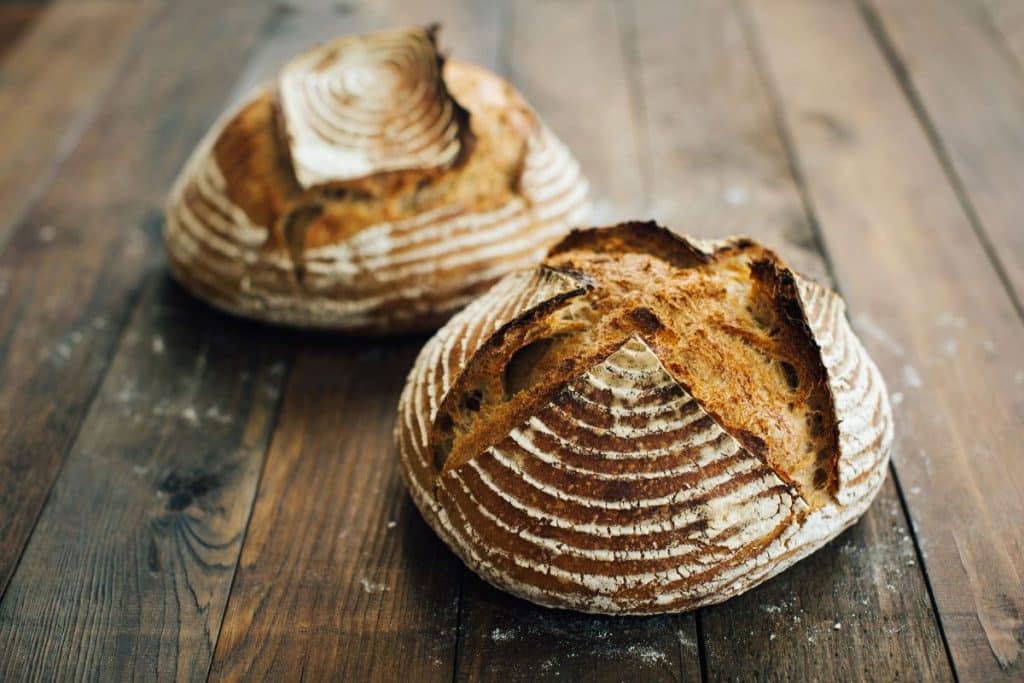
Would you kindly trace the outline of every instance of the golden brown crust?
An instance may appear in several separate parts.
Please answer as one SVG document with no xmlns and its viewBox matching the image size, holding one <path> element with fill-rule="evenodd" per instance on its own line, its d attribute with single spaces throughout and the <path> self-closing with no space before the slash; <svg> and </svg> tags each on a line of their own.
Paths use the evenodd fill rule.
<svg viewBox="0 0 1024 683">
<path fill-rule="evenodd" d="M 482 69 L 439 57 L 432 29 L 412 30 L 338 40 L 299 57 L 285 68 L 276 87 L 260 91 L 211 132 L 182 173 L 169 202 L 166 239 L 173 272 L 189 288 L 227 310 L 273 321 L 367 332 L 399 331 L 432 327 L 507 271 L 532 263 L 587 210 L 586 185 L 575 162 L 510 85 Z M 362 93 L 334 97 L 337 87 L 364 87 L 381 113 L 379 145 L 357 137 L 352 130 L 369 125 L 360 109 Z M 400 121 L 416 135 L 387 138 Z M 402 64 L 389 91 L 375 83 L 388 81 L 396 64 Z M 372 78 L 360 78 L 360 69 L 379 69 Z M 324 79 L 335 79 L 341 86 L 322 86 Z M 420 115 L 423 125 L 405 120 Z"/>
<path fill-rule="evenodd" d="M 637 613 L 680 610 L 725 599 L 772 575 L 826 542 L 861 514 L 881 485 L 891 441 L 891 417 L 882 380 L 847 325 L 836 297 L 792 272 L 775 254 L 744 237 L 707 245 L 679 237 L 653 224 L 631 223 L 572 234 L 552 249 L 542 268 L 563 275 L 564 285 L 538 297 L 538 277 L 509 279 L 455 318 L 423 349 L 403 394 L 396 434 L 405 475 L 414 499 L 430 524 L 472 568 L 497 585 L 540 603 L 592 611 Z M 503 323 L 484 336 L 481 323 L 492 309 L 503 310 Z"/>
</svg>

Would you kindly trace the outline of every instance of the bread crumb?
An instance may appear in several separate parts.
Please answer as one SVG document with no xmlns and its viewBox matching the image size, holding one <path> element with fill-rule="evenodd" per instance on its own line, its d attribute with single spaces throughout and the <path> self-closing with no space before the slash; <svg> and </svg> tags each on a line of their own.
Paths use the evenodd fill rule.
<svg viewBox="0 0 1024 683">
<path fill-rule="evenodd" d="M 837 631 L 841 630 L 842 626 L 841 622 L 836 621 L 833 625 L 833 629 Z"/>
<path fill-rule="evenodd" d="M 38 235 L 40 242 L 47 243 L 53 242 L 57 234 L 57 230 L 55 226 L 51 225 L 46 225 L 39 230 Z"/>
<path fill-rule="evenodd" d="M 393 529 L 397 526 L 397 522 L 393 520 L 390 520 L 386 526 L 388 530 Z"/>
<path fill-rule="evenodd" d="M 891 396 L 891 403 L 893 407 L 898 407 L 903 401 L 904 395 L 900 392 L 893 392 Z"/>
<path fill-rule="evenodd" d="M 773 642 L 776 638 L 777 637 L 775 633 L 771 633 L 769 636 L 769 640 Z"/>
<path fill-rule="evenodd" d="M 193 425 L 197 425 L 199 421 L 198 415 L 196 411 L 191 405 L 183 409 L 181 415 L 184 420 Z"/>
<path fill-rule="evenodd" d="M 154 354 L 161 355 L 165 352 L 165 346 L 163 338 L 159 335 L 155 335 L 152 340 L 151 345 L 152 350 Z"/>
</svg>

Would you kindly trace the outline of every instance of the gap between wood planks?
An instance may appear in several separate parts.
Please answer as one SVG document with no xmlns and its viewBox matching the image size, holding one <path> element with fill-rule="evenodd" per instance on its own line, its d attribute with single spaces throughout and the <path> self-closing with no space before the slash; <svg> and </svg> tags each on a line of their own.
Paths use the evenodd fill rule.
<svg viewBox="0 0 1024 683">
<path fill-rule="evenodd" d="M 453 657 L 457 660 L 459 658 L 457 657 Z M 464 573 L 465 570 L 460 570 Z M 461 566 L 461 565 L 460 564 L 460 566 Z M 702 644 L 702 643 L 701 642 L 701 644 Z"/>
<path fill-rule="evenodd" d="M 36 7 L 42 14 L 19 41 L 4 55 L 0 68 L 3 82 L 0 86 L 0 126 L 18 131 L 0 146 L 0 168 L 6 176 L 0 187 L 0 248 L 4 245 L 14 229 L 52 183 L 62 163 L 72 151 L 94 117 L 128 55 L 137 49 L 136 38 L 159 13 L 159 5 L 116 2 L 59 2 L 52 5 Z"/>
<path fill-rule="evenodd" d="M 842 289 L 837 280 L 836 270 L 824 242 L 821 226 L 812 204 L 790 131 L 782 114 L 781 97 L 766 66 L 767 61 L 751 19 L 743 3 L 732 0 L 741 18 L 755 65 L 771 106 L 774 122 L 785 151 L 786 163 L 798 189 L 800 200 L 826 268 L 831 285 L 842 296 Z M 913 541 L 915 557 L 927 589 L 929 602 L 937 621 L 937 627 L 949 667 L 955 676 L 956 667 L 946 634 L 938 615 L 938 606 L 925 561 L 916 532 L 910 534 Z M 913 529 L 910 511 L 894 465 L 891 461 L 888 470 L 899 500 L 900 508 L 906 523 Z"/>
<path fill-rule="evenodd" d="M 857 4 L 866 24 L 884 56 L 922 128 L 925 132 L 936 156 L 959 202 L 962 206 L 972 228 L 1013 303 L 1020 317 L 1024 320 L 1024 306 L 1004 263 L 991 239 L 967 190 L 964 181 L 953 162 L 949 151 L 918 91 L 903 59 L 887 31 L 877 9 L 870 0 L 857 0 Z"/>
<path fill-rule="evenodd" d="M 19 310 L 3 312 L 13 334 L 32 325 L 34 338 L 7 340 L 6 363 L 20 363 L 18 404 L 32 415 L 6 428 L 3 458 L 34 457 L 31 463 L 4 463 L 23 472 L 18 478 L 20 501 L 11 494 L 4 501 L 15 511 L 4 522 L 19 521 L 22 526 L 8 533 L 2 552 L 13 561 L 2 567 L 5 587 L 0 609 L 15 604 L 7 579 L 17 559 L 19 573 L 26 570 L 25 543 L 44 506 L 67 505 L 67 499 L 48 499 L 53 483 L 63 476 L 65 456 L 80 440 L 83 423 L 107 377 L 114 350 L 126 347 L 127 320 L 150 289 L 138 281 L 161 257 L 146 241 L 157 236 L 138 230 L 139 225 L 158 230 L 146 205 L 156 197 L 162 198 L 187 149 L 174 145 L 176 136 L 192 136 L 187 145 L 194 144 L 212 111 L 212 101 L 222 99 L 222 88 L 190 82 L 194 69 L 214 76 L 233 69 L 232 64 L 258 38 L 259 12 L 246 16 L 237 3 L 221 3 L 215 13 L 206 12 L 208 34 L 195 29 L 195 8 L 187 5 L 163 6 L 158 18 L 139 34 L 108 98 L 52 186 L 22 222 L 3 259 L 16 274 L 7 299 L 26 297 Z M 36 246 L 33 229 L 39 218 L 66 217 L 51 246 Z M 193 40 L 211 39 L 194 50 L 179 50 L 184 35 Z M 238 40 L 225 39 L 217 32 L 228 25 L 238 32 Z M 36 557 L 46 556 L 48 539 L 38 536 Z M 40 583 L 19 594 L 25 599 L 39 598 Z M 176 124 L 170 133 L 159 124 L 171 116 Z M 56 355 L 37 358 L 42 342 Z M 153 53 L 173 45 L 174 59 Z M 109 225 L 133 227 L 119 234 L 107 229 Z M 128 189 L 118 182 L 119 173 L 131 178 Z M 32 637 L 30 629 L 7 636 Z M 115 659 L 102 659 L 108 665 L 125 666 Z M 47 653 L 44 649 L 31 651 L 34 657 Z M 44 574 L 45 580 L 57 580 L 55 574 Z M 139 119 L 144 110 L 155 115 Z M 46 410 L 34 411 L 36 403 Z"/>
<path fill-rule="evenodd" d="M 1024 600 L 1016 568 L 1021 547 L 1014 542 L 1022 511 L 1020 471 L 1009 458 L 1019 443 L 1012 407 L 1019 398 L 1022 354 L 1019 344 L 1021 321 L 1012 300 L 992 266 L 906 98 L 854 4 L 778 0 L 769 12 L 760 4 L 745 4 L 756 19 L 781 109 L 800 166 L 815 169 L 804 178 L 828 243 L 835 247 L 836 267 L 851 305 L 873 312 L 906 345 L 903 349 L 871 327 L 866 340 L 888 377 L 897 377 L 902 363 L 908 399 L 898 411 L 904 430 L 897 433 L 896 469 L 912 494 L 926 489 L 927 494 L 905 499 L 915 515 L 915 529 L 957 673 L 987 679 L 1013 675 L 1022 664 L 1020 637 Z M 935 328 L 954 324 L 973 333 L 943 340 Z M 833 65 L 835 74 L 808 66 L 813 62 Z"/>
</svg>

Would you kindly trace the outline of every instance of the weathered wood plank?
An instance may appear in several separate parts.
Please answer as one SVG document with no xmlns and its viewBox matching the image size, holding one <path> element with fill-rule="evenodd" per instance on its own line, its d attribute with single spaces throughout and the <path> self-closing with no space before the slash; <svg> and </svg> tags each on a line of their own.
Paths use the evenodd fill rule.
<svg viewBox="0 0 1024 683">
<path fill-rule="evenodd" d="M 613 681 L 630 680 L 657 681 L 697 681 L 701 678 L 695 625 L 693 615 L 666 617 L 619 617 L 581 614 L 541 608 L 493 588 L 466 570 L 462 591 L 459 637 L 459 661 L 455 681 L 538 681 L 561 680 Z"/>
<path fill-rule="evenodd" d="M 4 245 L 20 215 L 45 189 L 62 161 L 73 148 L 110 86 L 137 31 L 159 6 L 153 3 L 128 3 L 115 0 L 89 0 L 85 2 L 61 2 L 53 5 L 5 55 L 0 66 L 0 139 L 0 246 Z M 2 8 L 4 13 L 19 6 Z"/>
<path fill-rule="evenodd" d="M 595 207 L 591 223 L 598 225 L 638 218 L 644 205 L 646 171 L 640 157 L 635 97 L 621 48 L 627 36 L 616 14 L 617 4 L 609 0 L 588 0 L 584 2 L 525 0 L 514 4 L 507 23 L 509 49 L 505 75 L 520 89 L 550 127 L 575 154 L 591 184 Z"/>
<path fill-rule="evenodd" d="M 638 216 L 643 205 L 644 177 L 631 72 L 623 51 L 630 38 L 628 18 L 615 3 L 600 0 L 586 3 L 528 2 L 514 4 L 509 20 L 508 54 L 503 58 L 512 81 L 576 154 L 593 184 L 592 190 L 599 203 L 595 224 Z M 695 620 L 691 615 L 620 619 L 545 609 L 504 594 L 467 572 L 463 580 L 456 680 L 700 680 L 700 668 Z M 565 35 L 586 35 L 586 40 L 565 40 Z"/>
<path fill-rule="evenodd" d="M 867 344 L 891 383 L 899 410 L 894 464 L 904 490 L 956 671 L 963 680 L 1005 680 L 1024 672 L 1024 580 L 1024 541 L 1020 533 L 1024 512 L 1024 473 L 1017 462 L 1024 419 L 1024 327 L 897 82 L 853 3 L 778 0 L 770 3 L 743 3 L 753 18 L 793 148 L 839 282 Z"/>
<path fill-rule="evenodd" d="M 0 4 L 0 61 L 17 42 L 22 35 L 39 17 L 43 13 L 44 7 L 34 3 L 12 3 L 8 4 Z"/>
<path fill-rule="evenodd" d="M 138 305 L 107 374 L 0 605 L 0 680 L 93 680 L 205 680 L 272 425 L 286 358 L 283 334 L 225 317 L 189 298 L 160 273 Z"/>
<path fill-rule="evenodd" d="M 744 232 L 776 248 L 799 269 L 827 282 L 830 276 L 786 158 L 786 153 L 740 17 L 732 4 L 704 0 L 674 4 L 642 0 L 635 3 L 637 59 L 652 179 L 652 214 L 675 228 L 706 238 Z M 755 672 L 775 680 L 880 680 L 903 674 L 941 681 L 951 676 L 935 616 L 895 488 L 890 481 L 860 524 L 829 546 L 768 583 L 726 603 L 700 611 L 708 677 L 740 681 Z M 741 640 L 750 646 L 734 647 Z"/>
<path fill-rule="evenodd" d="M 269 453 L 217 649 L 212 674 L 213 680 L 284 679 L 305 675 L 335 680 L 450 680 L 457 622 L 459 564 L 424 524 L 406 494 L 396 465 L 392 435 L 396 399 L 422 338 L 366 343 L 323 336 L 304 342 L 288 382 L 280 420 Z"/>
<path fill-rule="evenodd" d="M 248 2 L 220 2 L 214 6 L 195 0 L 168 6 L 138 42 L 138 48 L 55 182 L 25 218 L 0 257 L 0 448 L 0 590 L 5 587 L 51 485 L 75 437 L 89 403 L 106 368 L 116 339 L 140 290 L 142 273 L 162 262 L 158 234 L 166 188 L 224 99 L 224 85 L 238 72 L 247 49 L 257 41 L 271 8 L 255 12 Z"/>
<path fill-rule="evenodd" d="M 454 663 L 461 565 L 423 523 L 401 484 L 391 433 L 399 393 L 422 338 L 390 342 L 379 340 L 348 341 L 315 336 L 302 338 L 296 345 L 297 358 L 251 521 L 212 670 L 213 679 L 294 676 L 297 671 L 339 680 L 393 679 L 450 680 Z M 245 77 L 257 81 L 270 76 L 284 60 L 316 40 L 343 34 L 429 21 L 445 17 L 441 43 L 457 56 L 488 64 L 496 61 L 496 43 L 489 40 L 497 26 L 498 12 L 472 3 L 452 2 L 440 8 L 395 0 L 385 3 L 350 4 L 340 14 L 332 3 L 311 3 L 287 16 L 263 44 Z M 304 529 L 303 534 L 280 534 L 281 528 Z"/>
<path fill-rule="evenodd" d="M 966 4 L 942 0 L 931 2 L 883 0 L 863 3 L 865 13 L 923 121 L 933 136 L 933 143 L 982 236 L 990 246 L 990 256 L 1004 274 L 1019 308 L 1024 314 L 1024 227 L 1020 224 L 1024 209 L 1024 71 L 1006 53 L 984 20 Z"/>
<path fill-rule="evenodd" d="M 992 24 L 995 31 L 1004 42 L 1007 48 L 1016 58 L 1020 67 L 1024 72 L 1024 6 L 1017 0 L 972 0 L 972 2 L 978 2 L 987 10 Z"/>
</svg>

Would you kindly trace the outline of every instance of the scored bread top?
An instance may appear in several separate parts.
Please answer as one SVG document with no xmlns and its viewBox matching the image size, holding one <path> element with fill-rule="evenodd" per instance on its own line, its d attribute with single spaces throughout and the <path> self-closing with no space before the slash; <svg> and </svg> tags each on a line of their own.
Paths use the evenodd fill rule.
<svg viewBox="0 0 1024 683">
<path fill-rule="evenodd" d="M 357 331 L 384 332 L 433 327 L 506 272 L 537 262 L 545 250 L 588 212 L 587 186 L 570 154 L 508 83 L 481 68 L 443 58 L 437 50 L 435 28 L 418 28 L 337 39 L 300 55 L 285 66 L 275 83 L 254 93 L 210 132 L 182 171 L 169 200 L 166 239 L 173 271 L 187 287 L 224 309 L 273 321 Z"/>
<path fill-rule="evenodd" d="M 863 512 L 883 480 L 891 438 L 891 417 L 882 379 L 846 323 L 839 297 L 790 270 L 774 253 L 744 237 L 711 244 L 688 240 L 649 223 L 628 223 L 606 229 L 574 232 L 553 248 L 539 268 L 507 277 L 443 328 L 423 349 L 403 393 L 396 432 L 404 471 L 412 493 L 425 518 L 471 567 L 499 586 L 543 604 L 612 613 L 670 611 L 720 601 L 776 573 L 834 536 Z"/>
</svg>

